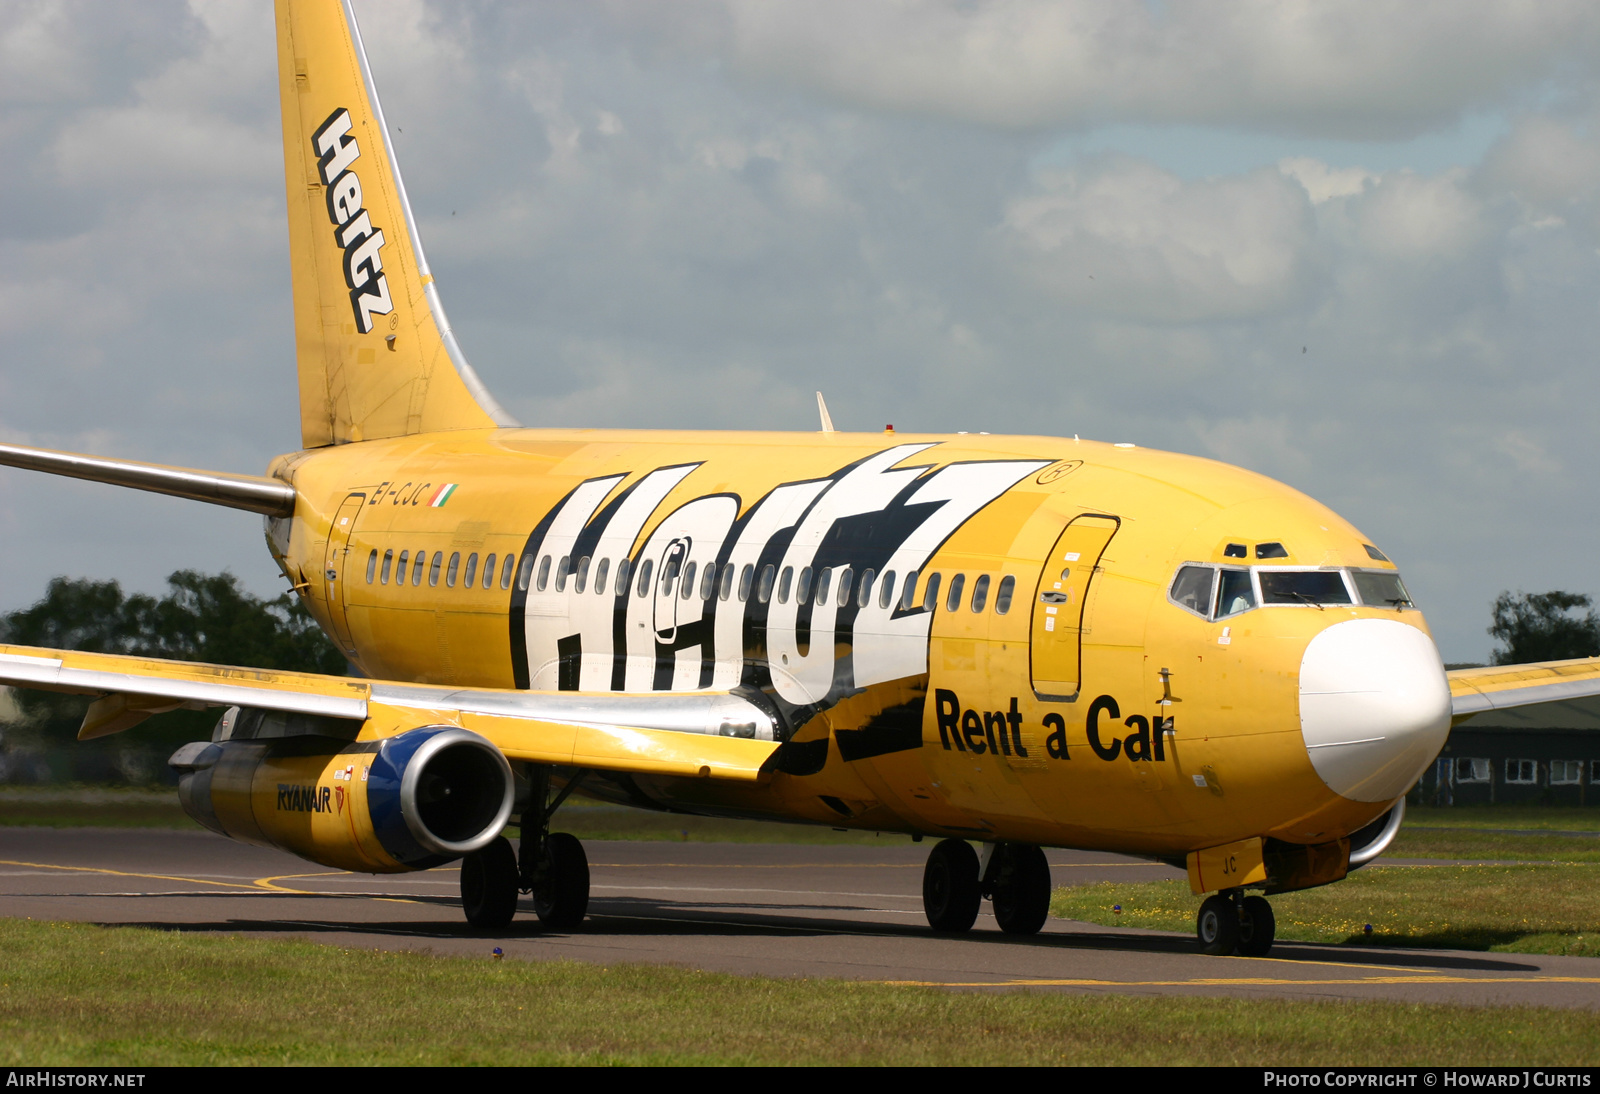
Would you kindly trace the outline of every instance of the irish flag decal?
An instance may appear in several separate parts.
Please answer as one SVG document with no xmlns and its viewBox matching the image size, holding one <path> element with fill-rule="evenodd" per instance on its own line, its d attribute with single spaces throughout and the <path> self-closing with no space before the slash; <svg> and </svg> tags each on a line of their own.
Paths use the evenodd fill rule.
<svg viewBox="0 0 1600 1094">
<path fill-rule="evenodd" d="M 429 507 L 437 508 L 444 506 L 456 490 L 459 484 L 449 483 L 443 485 L 433 494 L 428 503 Z"/>
</svg>

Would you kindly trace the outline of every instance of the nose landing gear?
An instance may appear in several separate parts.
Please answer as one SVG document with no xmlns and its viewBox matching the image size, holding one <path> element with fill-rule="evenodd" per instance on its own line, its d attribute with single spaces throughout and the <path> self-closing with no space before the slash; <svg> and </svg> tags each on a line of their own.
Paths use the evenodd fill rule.
<svg viewBox="0 0 1600 1094">
<path fill-rule="evenodd" d="M 957 933 L 972 929 L 984 897 L 990 898 L 995 919 L 1004 933 L 1029 936 L 1038 932 L 1047 920 L 1051 890 L 1049 866 L 1043 853 L 1036 845 L 1001 843 L 989 845 L 984 866 L 968 842 L 947 838 L 932 848 L 924 871 L 923 896 L 928 923 L 935 931 Z"/>
<path fill-rule="evenodd" d="M 1271 950 L 1275 936 L 1275 917 L 1269 902 L 1262 896 L 1244 896 L 1241 890 L 1234 889 L 1215 894 L 1202 903 L 1197 916 L 1196 932 L 1203 954 L 1224 955 L 1264 956 Z"/>
</svg>

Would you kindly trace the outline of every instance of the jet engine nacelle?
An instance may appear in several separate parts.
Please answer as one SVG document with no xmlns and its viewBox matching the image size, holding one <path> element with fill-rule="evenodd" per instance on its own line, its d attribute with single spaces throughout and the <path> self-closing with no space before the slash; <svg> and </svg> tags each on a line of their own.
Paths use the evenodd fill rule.
<svg viewBox="0 0 1600 1094">
<path fill-rule="evenodd" d="M 455 726 L 424 726 L 376 741 L 354 741 L 313 734 L 231 739 L 228 719 L 262 714 L 234 709 L 219 723 L 218 740 L 187 744 L 168 761 L 180 774 L 179 797 L 188 815 L 209 829 L 244 842 L 277 847 L 328 867 L 374 873 L 427 869 L 483 848 L 502 832 L 513 808 L 515 785 L 508 761 L 492 743 L 479 735 Z"/>
</svg>

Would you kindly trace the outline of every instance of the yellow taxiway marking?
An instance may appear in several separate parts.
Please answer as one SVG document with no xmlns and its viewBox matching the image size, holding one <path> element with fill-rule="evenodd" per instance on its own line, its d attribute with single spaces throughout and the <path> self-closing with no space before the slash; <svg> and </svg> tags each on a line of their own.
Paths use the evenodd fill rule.
<svg viewBox="0 0 1600 1094">
<path fill-rule="evenodd" d="M 1313 979 L 1300 979 L 1269 977 L 1226 977 L 1130 981 L 1094 979 L 1035 979 L 977 982 L 950 982 L 919 980 L 885 980 L 877 983 L 898 986 L 992 988 L 1067 986 L 1102 987 L 1246 986 L 1425 985 L 1458 984 L 1552 984 L 1557 983 L 1600 984 L 1600 977 L 1540 976 L 1470 977 L 1439 975 L 1389 976 Z"/>
<path fill-rule="evenodd" d="M 247 889 L 251 889 L 251 885 L 241 882 L 216 881 L 179 876 L 123 871 L 106 868 L 85 867 L 38 863 L 13 860 L 0 860 L 0 865 L 12 865 L 59 871 L 93 873 L 121 877 L 140 878 Z"/>
<path fill-rule="evenodd" d="M 275 884 L 279 881 L 303 878 L 351 876 L 350 872 L 336 870 L 296 874 L 271 876 L 257 879 L 253 882 L 254 886 L 271 891 L 300 895 L 328 896 L 333 895 L 352 895 L 291 888 Z M 414 899 L 368 895 L 369 899 L 382 902 L 419 903 Z"/>
</svg>

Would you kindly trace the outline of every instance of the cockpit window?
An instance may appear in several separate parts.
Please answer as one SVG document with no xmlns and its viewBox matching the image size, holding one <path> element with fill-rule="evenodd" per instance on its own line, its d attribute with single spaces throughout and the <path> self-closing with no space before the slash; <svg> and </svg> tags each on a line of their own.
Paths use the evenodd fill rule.
<svg viewBox="0 0 1600 1094">
<path fill-rule="evenodd" d="M 1245 570 L 1223 569 L 1220 573 L 1220 592 L 1216 614 L 1216 618 L 1220 619 L 1246 611 L 1256 606 L 1254 590 L 1249 571 Z"/>
<path fill-rule="evenodd" d="M 1311 606 L 1342 605 L 1353 603 L 1340 571 L 1333 570 L 1301 571 L 1263 570 L 1259 573 L 1263 604 L 1302 604 Z"/>
<path fill-rule="evenodd" d="M 1203 617 L 1208 617 L 1211 609 L 1216 572 L 1213 567 L 1185 566 L 1180 569 L 1171 587 L 1170 593 L 1171 599 L 1182 607 Z"/>
<path fill-rule="evenodd" d="M 1374 607 L 1386 607 L 1398 610 L 1414 606 L 1398 574 L 1392 571 L 1353 571 L 1351 575 L 1362 603 Z"/>
<path fill-rule="evenodd" d="M 1363 544 L 1365 550 L 1369 557 L 1377 561 L 1386 562 L 1390 561 L 1381 551 L 1371 544 Z"/>
<path fill-rule="evenodd" d="M 1257 559 L 1288 558 L 1288 552 L 1280 542 L 1256 543 L 1255 552 Z"/>
</svg>

